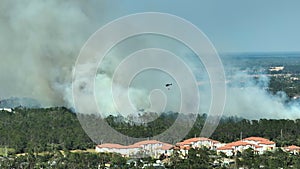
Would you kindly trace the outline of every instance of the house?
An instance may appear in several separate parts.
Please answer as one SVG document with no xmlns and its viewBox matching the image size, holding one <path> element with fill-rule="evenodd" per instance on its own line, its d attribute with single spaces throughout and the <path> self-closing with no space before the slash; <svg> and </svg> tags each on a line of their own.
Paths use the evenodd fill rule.
<svg viewBox="0 0 300 169">
<path fill-rule="evenodd" d="M 300 153 L 300 147 L 299 146 L 291 145 L 292 146 L 285 147 L 282 149 L 290 153 L 295 155 Z"/>
<path fill-rule="evenodd" d="M 262 154 L 266 151 L 270 151 L 275 149 L 276 145 L 276 143 L 267 139 L 259 137 L 249 137 L 242 140 L 230 143 L 227 144 L 221 147 L 217 148 L 217 153 L 223 152 L 224 153 L 229 156 L 236 155 L 238 151 L 239 152 L 242 152 L 247 149 L 250 148 L 254 150 L 257 154 Z M 230 152 L 231 151 L 233 152 Z"/>
<path fill-rule="evenodd" d="M 217 148 L 222 146 L 224 144 L 222 144 L 218 141 L 203 137 L 197 137 L 193 138 L 187 139 L 182 142 L 177 143 L 177 145 L 186 146 L 191 146 L 193 148 L 198 148 L 205 147 L 211 150 L 216 150 Z"/>
<path fill-rule="evenodd" d="M 155 140 L 144 140 L 146 141 L 141 141 L 134 144 L 142 147 L 142 150 L 145 155 L 149 155 L 153 157 L 158 157 L 162 154 L 164 153 L 165 154 L 171 155 L 172 150 L 170 149 L 174 146 L 173 145 L 166 143 Z"/>
<path fill-rule="evenodd" d="M 185 143 L 181 144 L 183 142 L 179 142 L 181 143 L 177 143 L 173 148 L 173 151 L 177 152 L 181 158 L 186 158 L 187 154 L 188 156 L 188 152 L 191 148 L 191 146 L 186 144 Z"/>
<path fill-rule="evenodd" d="M 146 156 L 150 156 L 155 158 L 159 158 L 163 154 L 168 157 L 172 155 L 174 151 L 179 153 L 182 158 L 187 158 L 188 153 L 191 148 L 200 148 L 205 147 L 211 150 L 216 150 L 218 154 L 224 153 L 228 156 L 232 156 L 249 148 L 253 149 L 256 154 L 262 154 L 266 151 L 273 151 L 276 147 L 276 143 L 265 138 L 259 137 L 250 137 L 237 141 L 225 144 L 218 141 L 203 137 L 197 137 L 193 138 L 187 139 L 177 143 L 173 147 L 173 145 L 155 140 L 146 140 L 135 143 L 131 145 L 126 146 L 118 144 L 112 144 L 108 143 L 99 145 L 96 146 L 96 152 L 117 153 L 121 154 L 123 156 L 129 157 Z M 300 152 L 300 147 L 294 146 L 294 145 L 285 148 L 286 151 L 291 152 L 295 154 Z"/>
<path fill-rule="evenodd" d="M 157 150 L 159 155 L 160 153 L 160 155 L 163 154 L 168 157 L 170 157 L 173 153 L 173 149 L 172 149 L 174 146 L 170 144 L 166 143 L 164 143 L 161 148 L 160 146 Z"/>
<path fill-rule="evenodd" d="M 122 155 L 127 153 L 126 152 L 125 146 L 118 144 L 104 143 L 106 144 L 97 145 L 96 148 L 96 152 L 111 153 L 118 153 Z"/>
<path fill-rule="evenodd" d="M 107 143 L 99 145 L 96 146 L 96 152 L 111 153 L 118 153 L 122 155 L 127 157 L 132 156 L 149 156 L 157 158 L 158 157 L 162 154 L 164 154 L 170 156 L 172 152 L 171 147 L 172 149 L 173 145 L 155 140 L 144 140 L 146 141 L 141 141 L 131 145 L 125 146 L 124 145 Z"/>
<path fill-rule="evenodd" d="M 194 137 L 196 138 L 192 138 L 184 140 L 181 142 L 176 143 L 172 150 L 174 150 L 178 152 L 182 158 L 185 158 L 187 156 L 188 152 L 191 148 L 201 148 L 205 147 L 211 150 L 215 150 L 219 147 L 223 146 L 225 144 L 223 144 L 218 141 L 203 137 Z"/>
<path fill-rule="evenodd" d="M 284 70 L 284 66 L 274 66 L 276 67 L 271 67 L 270 66 L 269 71 L 274 72 L 272 71 L 276 71 L 276 72 Z"/>
<path fill-rule="evenodd" d="M 223 146 L 218 148 L 217 149 L 217 154 L 220 154 L 221 152 L 228 156 L 233 156 L 234 154 L 234 148 L 233 148 L 230 146 Z"/>
<path fill-rule="evenodd" d="M 134 156 L 140 154 L 138 153 L 142 151 L 142 147 L 138 145 L 128 145 L 127 147 L 126 145 L 127 151 L 125 152 L 127 152 L 126 156 L 129 157 Z"/>
<path fill-rule="evenodd" d="M 158 148 L 163 146 L 163 143 L 159 141 L 155 140 L 144 140 L 146 141 L 141 141 L 133 144 L 136 145 L 140 145 L 143 149 L 148 150 L 150 151 Z"/>
<path fill-rule="evenodd" d="M 11 112 L 9 113 L 13 112 L 13 109 L 11 108 L 0 108 L 0 111 L 2 111 Z"/>
<path fill-rule="evenodd" d="M 267 139 L 260 137 L 249 137 L 244 139 L 243 140 L 243 141 L 254 144 L 260 146 L 261 146 L 261 150 L 260 154 L 264 151 L 271 151 L 275 149 L 276 145 L 276 143 Z"/>
<path fill-rule="evenodd" d="M 136 154 L 140 151 L 141 151 L 142 147 L 137 145 L 130 145 L 126 146 L 118 144 L 115 144 L 108 143 L 104 144 L 98 145 L 96 147 L 96 152 L 109 153 L 117 153 L 122 155 L 123 156 L 132 156 Z"/>
<path fill-rule="evenodd" d="M 225 146 L 233 148 L 233 151 L 234 155 L 238 153 L 236 152 L 242 152 L 247 149 L 251 148 L 254 149 L 254 145 L 250 143 L 242 141 L 238 141 L 230 143 L 229 143 L 225 145 Z"/>
</svg>

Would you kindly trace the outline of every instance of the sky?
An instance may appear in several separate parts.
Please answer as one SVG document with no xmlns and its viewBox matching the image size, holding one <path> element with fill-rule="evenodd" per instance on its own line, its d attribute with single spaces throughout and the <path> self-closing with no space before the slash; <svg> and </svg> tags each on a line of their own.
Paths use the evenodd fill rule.
<svg viewBox="0 0 300 169">
<path fill-rule="evenodd" d="M 183 18 L 193 23 L 206 34 L 220 53 L 259 52 L 296 52 L 300 51 L 300 24 L 299 20 L 300 16 L 300 1 L 294 0 L 285 1 L 281 0 L 276 1 L 272 0 L 253 0 L 249 1 L 231 0 L 222 1 L 212 0 L 207 1 L 199 0 L 190 0 L 186 1 L 180 0 L 153 0 L 149 1 L 141 0 L 115 0 L 107 2 L 109 20 L 115 18 L 125 15 L 143 12 L 160 12 L 173 14 Z"/>
</svg>

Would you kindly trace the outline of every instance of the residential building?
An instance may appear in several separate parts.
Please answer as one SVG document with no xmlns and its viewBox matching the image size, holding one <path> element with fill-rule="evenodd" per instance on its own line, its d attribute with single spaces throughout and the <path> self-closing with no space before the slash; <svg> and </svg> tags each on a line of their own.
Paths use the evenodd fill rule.
<svg viewBox="0 0 300 169">
<path fill-rule="evenodd" d="M 292 146 L 285 147 L 282 149 L 290 153 L 295 155 L 300 153 L 300 147 L 299 146 L 291 145 Z"/>
<path fill-rule="evenodd" d="M 107 143 L 99 145 L 96 146 L 96 152 L 116 153 L 118 153 L 122 155 L 127 157 L 132 156 L 149 156 L 157 158 L 158 157 L 162 154 L 169 156 L 171 155 L 173 145 L 155 140 L 144 140 L 146 141 L 141 141 L 131 145 L 126 146 L 118 144 L 113 144 Z"/>
<path fill-rule="evenodd" d="M 266 151 L 271 151 L 275 149 L 276 145 L 276 143 L 267 139 L 259 137 L 247 137 L 249 138 L 242 139 L 242 140 L 230 143 L 227 144 L 221 147 L 217 148 L 217 153 L 223 152 L 224 153 L 228 156 L 236 155 L 238 152 L 242 152 L 247 149 L 251 148 L 252 149 L 258 154 L 262 154 Z"/>
</svg>

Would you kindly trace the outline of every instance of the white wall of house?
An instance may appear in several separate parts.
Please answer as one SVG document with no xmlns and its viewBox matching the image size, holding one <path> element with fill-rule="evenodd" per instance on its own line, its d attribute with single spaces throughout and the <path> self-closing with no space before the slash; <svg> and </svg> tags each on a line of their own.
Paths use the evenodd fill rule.
<svg viewBox="0 0 300 169">
<path fill-rule="evenodd" d="M 276 145 L 274 144 L 267 144 L 269 145 L 263 144 L 259 144 L 257 145 L 262 146 L 263 151 L 271 151 L 275 149 Z"/>
<path fill-rule="evenodd" d="M 259 155 L 260 153 L 260 155 L 264 153 L 264 151 L 262 147 L 258 148 L 255 148 L 255 150 Z"/>
<path fill-rule="evenodd" d="M 134 155 L 141 151 L 141 148 L 129 148 L 128 147 L 127 152 L 129 156 Z"/>
<path fill-rule="evenodd" d="M 212 141 L 208 140 L 202 140 L 198 141 L 192 144 L 192 148 L 193 146 L 194 148 L 197 147 L 203 147 L 204 146 L 208 148 L 212 147 L 213 144 Z"/>
<path fill-rule="evenodd" d="M 227 145 L 224 143 L 217 142 L 219 143 L 214 143 L 213 146 L 213 150 L 216 150 L 217 148 Z"/>
<path fill-rule="evenodd" d="M 109 148 L 101 148 L 97 146 L 96 148 L 96 152 L 105 153 L 113 152 L 113 150 Z"/>
<path fill-rule="evenodd" d="M 250 148 L 255 149 L 250 145 L 242 145 L 233 147 L 234 148 L 234 152 L 240 151 L 241 152 L 242 152 L 247 149 Z"/>
<path fill-rule="evenodd" d="M 233 150 L 232 149 L 228 149 L 226 150 L 217 150 L 217 154 L 220 154 L 222 152 L 228 156 L 233 156 Z"/>
<path fill-rule="evenodd" d="M 12 108 L 0 108 L 0 112 L 1 111 L 13 112 Z"/>
</svg>

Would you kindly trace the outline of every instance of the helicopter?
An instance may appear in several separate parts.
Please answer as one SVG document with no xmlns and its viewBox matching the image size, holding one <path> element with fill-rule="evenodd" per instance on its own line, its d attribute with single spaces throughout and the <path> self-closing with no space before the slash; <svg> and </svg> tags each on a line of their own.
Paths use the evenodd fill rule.
<svg viewBox="0 0 300 169">
<path fill-rule="evenodd" d="M 165 84 L 165 87 L 169 90 L 170 90 L 170 86 L 172 86 L 172 83 L 169 83 Z"/>
</svg>

